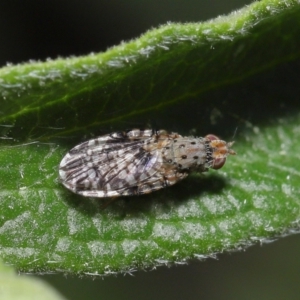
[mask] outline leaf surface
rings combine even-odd
[[[299,212],[299,149],[300,145],[299,106],[300,7],[298,1],[268,1],[257,2],[226,17],[220,17],[204,23],[169,24],[148,32],[136,40],[114,47],[103,53],[79,57],[5,67],[0,70],[0,93],[2,100],[0,123],[1,140],[0,163],[0,205],[1,209],[0,230],[0,252],[3,260],[26,272],[41,272],[58,271],[89,274],[110,274],[176,262],[180,263],[192,258],[201,258],[249,245],[258,240],[266,240],[298,228]],[[58,179],[58,166],[61,159],[69,149],[86,139],[115,130],[150,126],[186,134],[202,136],[212,132],[229,141],[237,126],[234,149],[239,155],[229,158],[223,169],[203,175],[195,174],[173,187],[140,197],[121,198],[101,212],[101,200],[84,198],[66,191]]]

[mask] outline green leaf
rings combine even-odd
[[[300,131],[299,124],[300,6],[298,1],[286,1],[264,0],[253,4],[226,17],[220,17],[205,23],[169,24],[148,32],[138,39],[110,49],[106,53],[5,67],[0,70],[0,93],[2,97],[0,121],[1,126],[0,177],[0,255],[6,263],[14,264],[20,271],[33,272],[58,271],[89,274],[105,274],[155,266],[172,262],[183,262],[190,258],[203,258],[216,253],[250,245],[256,241],[266,240],[287,232],[298,226],[300,211],[298,195]],[[103,200],[83,198],[66,190],[58,180],[58,166],[62,157],[71,147],[92,136],[130,127],[147,127],[150,122],[153,127],[177,131],[181,134],[203,135],[212,132],[228,140],[238,126],[235,148],[239,155],[230,158],[222,170],[212,171],[205,175],[195,174],[173,187],[144,196],[121,198],[102,211]]]
[[[35,299],[44,300],[59,300],[66,299],[61,296],[54,290],[50,286],[46,284],[41,280],[36,278],[30,278],[26,276],[19,276],[14,273],[13,269],[7,266],[3,265],[0,260],[0,271],[1,293],[1,298],[7,300],[17,300],[15,299],[24,300],[37,300]]]

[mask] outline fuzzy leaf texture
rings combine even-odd
[[[192,258],[205,258],[220,252],[243,248],[252,244],[299,230],[300,204],[299,194],[300,166],[299,83],[300,59],[300,1],[264,0],[253,4],[230,15],[202,23],[175,24],[171,23],[148,32],[137,39],[110,49],[104,53],[3,67],[0,71],[0,86],[1,104],[0,127],[1,146],[0,157],[0,258],[24,272],[60,272],[100,275],[124,272],[171,263],[181,263]],[[84,198],[67,191],[60,183],[58,177],[58,164],[67,151],[80,142],[98,135],[120,130],[150,127],[178,132],[183,135],[203,136],[211,132],[229,141],[237,128],[234,149],[239,155],[229,158],[222,169],[204,174],[194,174],[173,187],[144,196],[121,198],[101,212],[103,200]]]

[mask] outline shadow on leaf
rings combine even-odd
[[[65,197],[67,204],[75,208],[85,214],[92,216],[98,213],[103,215],[111,213],[118,213],[118,215],[134,214],[142,212],[146,213],[154,209],[156,205],[160,205],[165,206],[166,211],[172,209],[170,206],[170,202],[176,206],[186,202],[192,198],[201,201],[201,195],[206,194],[220,194],[226,185],[226,179],[218,175],[212,174],[208,176],[194,174],[174,186],[151,193],[137,196],[123,197],[117,197],[104,209],[102,208],[106,203],[111,201],[111,198],[88,198],[66,191],[67,196]]]

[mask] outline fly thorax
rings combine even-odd
[[[182,137],[174,140],[173,141],[169,146],[170,147],[165,148],[164,154],[165,162],[175,165],[180,169],[184,169],[195,170],[197,169],[204,170],[207,168],[206,163],[206,157],[207,159],[205,143],[203,138]]]

